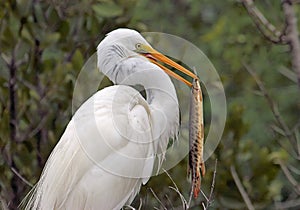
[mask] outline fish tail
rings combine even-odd
[[[194,181],[193,192],[194,198],[197,198],[199,195],[201,187],[201,183],[200,170],[198,169],[196,169],[196,176],[194,178],[193,183]]]

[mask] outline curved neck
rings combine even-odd
[[[133,58],[129,58],[119,63],[119,68],[115,69],[115,73],[113,77],[115,84],[132,85],[131,86],[139,85],[143,86],[146,92],[146,99],[149,105],[159,107],[162,109],[169,109],[174,107],[172,106],[178,106],[178,102],[175,88],[168,75],[156,65],[151,63],[143,57],[137,57]]]
[[[142,85],[146,91],[147,95],[147,100],[149,104],[159,104],[163,105],[164,104],[168,105],[168,100],[173,101],[177,106],[178,104],[175,88],[168,75],[162,70],[157,66],[144,57],[132,51],[127,50],[124,46],[120,45],[110,45],[102,47],[100,50],[98,46],[98,66],[99,70],[103,72],[114,84],[135,85]]]
[[[151,113],[150,117],[151,117],[153,133],[158,136],[153,136],[154,139],[164,139],[158,144],[164,144],[160,146],[162,149],[166,147],[169,137],[173,137],[177,135],[179,120],[179,110],[178,101],[175,88],[168,75],[164,71],[154,64],[149,61],[144,57],[131,51],[127,50],[120,45],[114,46],[109,46],[100,50],[98,48],[98,64],[99,70],[103,72],[115,84],[128,85],[133,86],[138,85],[142,85],[146,92],[146,97]]]
[[[179,123],[179,108],[178,101],[175,88],[169,77],[165,72],[155,65],[149,62],[143,62],[143,66],[145,70],[141,70],[142,68],[137,61],[136,67],[131,69],[133,72],[123,79],[119,84],[130,85],[143,85],[146,92],[146,99],[149,105],[150,111],[149,119],[151,120],[152,136],[157,153],[160,161],[162,161],[170,138],[176,139],[177,138]]]

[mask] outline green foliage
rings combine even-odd
[[[274,209],[274,201],[284,201],[285,199],[282,193],[283,186],[290,185],[274,159],[287,160],[299,166],[299,161],[294,161],[282,147],[282,146],[292,152],[292,148],[287,139],[282,137],[283,132],[275,122],[275,118],[268,103],[258,90],[255,80],[245,68],[243,64],[248,64],[256,71],[268,90],[271,97],[278,106],[283,118],[290,127],[296,126],[299,121],[299,90],[296,84],[279,73],[283,68],[291,69],[290,58],[288,46],[282,45],[274,45],[261,36],[242,4],[236,1],[173,1],[169,0],[162,3],[155,3],[144,0],[139,2],[133,19],[146,23],[151,31],[160,31],[180,36],[191,41],[204,51],[214,64],[225,85],[228,107],[228,114],[226,126],[222,141],[213,158],[218,158],[218,167],[215,191],[216,195],[213,207],[220,209],[246,209],[245,204],[234,182],[229,169],[231,165],[235,166],[247,193],[257,209]],[[280,1],[266,1],[254,2],[272,23],[280,30],[284,27],[284,19],[280,7]],[[213,167],[207,167],[210,175],[204,178],[204,190],[209,188]],[[186,184],[185,173],[175,173],[181,183]],[[185,171],[178,166],[173,170]],[[145,11],[147,7],[152,7],[152,11]],[[299,12],[299,7],[295,6],[295,10]]]
[[[226,92],[228,107],[228,118],[222,141],[212,157],[206,162],[207,174],[202,181],[202,188],[205,193],[209,193],[214,167],[214,160],[218,158],[218,164],[212,209],[247,209],[230,171],[230,167],[234,166],[249,197],[256,209],[274,209],[274,201],[285,201],[289,195],[295,196],[293,188],[284,176],[278,163],[279,160],[299,170],[299,161],[294,159],[292,151],[295,146],[289,143],[282,129],[278,124],[267,102],[258,89],[256,83],[244,66],[248,64],[255,70],[268,90],[271,97],[276,103],[283,118],[288,126],[294,128],[293,132],[297,132],[299,143],[299,90],[296,84],[280,72],[290,72],[291,66],[288,46],[282,45],[274,45],[263,38],[251,20],[242,4],[235,0],[223,1],[212,0],[166,1],[133,0],[43,1],[19,1],[11,0],[0,2],[0,145],[1,152],[0,163],[0,195],[13,210],[30,188],[11,170],[14,169],[31,183],[35,183],[38,179],[44,164],[71,117],[72,93],[77,75],[85,62],[95,51],[97,45],[107,32],[120,27],[129,27],[144,31],[156,31],[174,34],[191,41],[209,57],[221,76]],[[166,174],[152,178],[142,190],[140,196],[143,200],[144,209],[151,209],[160,205],[149,190],[150,186],[168,208],[181,206],[179,195],[168,187],[174,185]],[[263,0],[254,2],[274,25],[280,29],[284,27],[284,20],[280,7],[280,1]],[[185,197],[189,196],[190,184],[186,176],[187,158],[169,172]],[[202,197],[192,203],[197,210],[205,199]],[[14,92],[15,116],[12,116],[12,92]],[[300,6],[294,6],[299,18]],[[134,205],[138,206],[140,200],[136,199]],[[15,123],[15,131],[10,124]],[[295,178],[299,184],[299,176]]]
[[[35,183],[39,177],[43,166],[51,151],[63,132],[71,116],[71,106],[72,92],[76,76],[89,56],[94,53],[98,43],[107,32],[115,28],[124,26],[129,20],[131,13],[126,1],[113,2],[107,1],[74,1],[70,2],[50,1],[35,2],[31,1],[9,1],[0,3],[1,10],[0,39],[0,79],[1,83],[0,92],[0,115],[1,119],[0,130],[0,143],[1,149],[0,176],[1,196],[11,204],[10,209],[15,209],[30,187],[20,180],[14,170],[31,183]],[[16,125],[15,131],[10,125],[13,120]],[[127,2],[134,6],[135,1],[129,0]],[[9,99],[14,91],[13,102]],[[11,107],[12,102],[15,106],[13,111]],[[14,85],[8,85],[13,81]]]

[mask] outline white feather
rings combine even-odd
[[[131,203],[143,184],[147,182],[152,174],[155,158],[159,157],[159,168],[164,157],[169,138],[176,137],[178,131],[179,119],[178,103],[175,89],[170,79],[160,68],[133,52],[131,48],[138,42],[147,43],[138,33],[127,29],[123,29],[110,33],[98,46],[98,67],[113,81],[122,85],[112,86],[99,91],[86,101],[76,112],[58,143],[52,152],[46,164],[39,181],[28,196],[29,200],[25,208],[29,210],[61,210],[65,209],[80,210],[95,210],[120,209],[125,205]],[[142,84],[146,88],[147,98],[146,101],[138,91],[128,85]],[[116,39],[122,33],[125,39]]]

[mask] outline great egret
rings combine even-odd
[[[75,113],[58,143],[52,152],[46,164],[39,181],[29,195],[25,209],[58,210],[64,209],[71,210],[81,209],[96,210],[119,209],[131,203],[138,192],[142,183],[146,184],[154,169],[154,160],[156,156],[162,159],[170,138],[176,138],[179,124],[179,108],[175,89],[167,73],[191,86],[191,84],[183,78],[163,66],[160,61],[175,68],[191,77],[196,78],[194,74],[184,68],[153,49],[147,41],[136,31],[129,29],[118,29],[109,33],[97,47],[98,68],[116,85],[100,90],[87,100]],[[146,93],[146,100],[133,86],[142,84]]]

